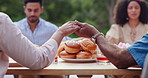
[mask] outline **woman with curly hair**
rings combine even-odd
[[[107,31],[106,37],[109,41],[115,44],[119,44],[120,42],[127,43],[131,44],[141,39],[144,34],[148,33],[148,4],[146,1],[140,0],[119,0],[116,5],[114,9],[114,20],[115,24],[113,24],[108,32]],[[121,76],[121,75],[116,76],[118,75],[115,76],[111,75],[106,77],[111,78],[140,78],[140,76],[134,76],[130,75],[130,76],[125,75]]]
[[[108,32],[107,31],[106,38],[111,42],[117,44],[120,42],[127,43],[131,44],[139,40],[143,35],[147,33],[148,29],[148,5],[146,1],[140,0],[119,0],[119,1],[116,5],[114,9],[114,20],[115,24],[113,24]]]

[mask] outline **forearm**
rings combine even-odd
[[[137,65],[137,64],[129,52],[125,49],[118,48],[118,47],[111,43],[101,35],[97,37],[97,42],[96,42],[98,45],[103,54],[107,57],[110,61],[111,62],[118,68],[126,68],[133,65]]]
[[[52,35],[51,39],[57,40],[56,41],[58,45],[59,45],[64,37],[65,36],[63,36],[61,31],[57,31]]]
[[[1,22],[5,22],[0,25],[1,29],[2,28],[0,32],[1,39],[0,40],[0,47],[2,51],[16,61],[24,66],[28,67],[32,69],[40,69],[45,67],[52,63],[52,61],[53,61],[56,54],[57,48],[58,46],[55,40],[50,40],[44,45],[40,47],[35,47],[34,44],[33,44],[24,36],[22,34],[19,30],[13,23],[8,16],[4,16],[3,19],[1,16],[0,18],[4,20]]]
[[[6,43],[2,46],[7,46],[2,48],[4,49],[2,49],[6,54],[12,58],[17,62],[22,65],[31,69],[41,69],[49,65],[53,62],[55,55],[56,57],[57,51],[58,46],[55,40],[50,40],[43,45],[44,46],[38,47],[34,46],[34,44],[33,44],[28,40],[24,37],[22,40],[20,37],[14,38],[11,37],[12,40],[9,39],[11,38],[4,39],[7,41],[3,43]]]

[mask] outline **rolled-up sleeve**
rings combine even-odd
[[[41,69],[47,66],[52,63],[52,60],[53,62],[55,55],[56,57],[58,45],[56,41],[52,39],[49,39],[43,46],[39,47],[34,46],[34,44],[28,40],[25,36],[23,36],[20,30],[15,25],[7,15],[3,15],[3,17],[2,18],[4,23],[2,23],[1,28],[2,28],[2,32],[0,34],[1,38],[1,42],[0,46],[3,52],[4,52],[13,59],[17,62],[24,66],[28,67],[32,69]]]
[[[131,54],[139,66],[143,68],[143,66],[146,56],[148,52],[148,34],[147,34],[143,36],[142,39],[135,43],[131,46],[128,48],[129,53]]]

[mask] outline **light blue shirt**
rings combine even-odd
[[[129,52],[135,60],[139,66],[143,68],[143,66],[146,56],[148,52],[148,34],[147,34],[143,36],[142,39],[135,43],[131,45],[128,49]]]
[[[35,32],[32,32],[27,21],[27,18],[25,18],[17,22],[14,22],[25,36],[33,43],[38,45],[42,45],[43,44],[47,41],[48,41],[58,28],[57,26],[51,23],[46,21],[41,18],[39,18],[39,22],[34,31]],[[64,41],[67,40],[72,39],[70,37],[66,37],[65,36]]]

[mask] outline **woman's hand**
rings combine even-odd
[[[52,35],[52,37],[51,38],[57,41],[58,45],[59,45],[63,38],[64,37],[73,33],[79,30],[81,28],[73,22],[68,22],[64,24]]]
[[[71,21],[69,22],[68,22],[64,24],[59,28],[57,32],[59,32],[62,36],[66,36],[71,34],[75,32],[81,28],[73,22]]]

